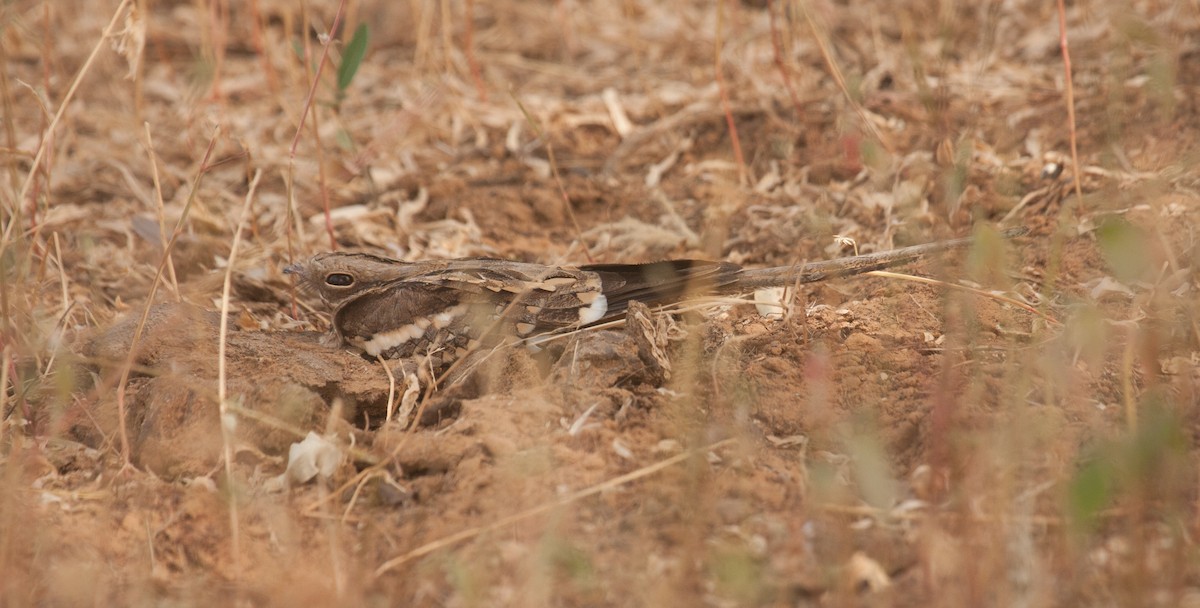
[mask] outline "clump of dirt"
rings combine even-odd
[[[94,405],[92,426],[80,422],[76,431],[82,439],[94,441],[119,433],[119,406],[111,389],[119,383],[127,353],[134,349],[128,390],[125,418],[134,464],[170,478],[201,475],[209,471],[221,451],[222,442],[218,412],[219,315],[188,304],[162,304],[151,308],[139,333],[140,316],[132,313],[86,341],[81,352],[90,359],[112,364],[98,370],[97,389],[107,397]],[[322,422],[331,404],[337,402],[351,420],[361,415],[382,419],[386,413],[390,387],[386,371],[352,353],[324,345],[316,332],[267,332],[233,328],[226,338],[227,391],[245,407],[274,421],[276,428],[256,423],[251,416],[238,426],[240,439],[260,449],[281,453],[295,438],[288,429],[308,428]]]

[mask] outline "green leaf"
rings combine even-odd
[[[735,600],[737,605],[760,604],[768,590],[765,579],[765,574],[762,564],[747,551],[725,549],[717,552],[710,558],[711,574],[715,580],[717,593]]]
[[[1110,504],[1114,488],[1113,472],[1106,462],[1099,460],[1089,463],[1076,473],[1069,486],[1068,497],[1071,519],[1081,530],[1090,531],[1099,513]]]
[[[1149,242],[1138,228],[1123,218],[1112,216],[1104,220],[1096,230],[1097,239],[1106,261],[1119,281],[1128,282],[1141,278],[1150,266],[1148,251]]]
[[[354,152],[355,146],[351,135],[344,129],[338,129],[336,135],[336,143],[340,147],[348,152]]]
[[[367,24],[363,23],[359,25],[350,41],[346,46],[342,57],[342,61],[338,68],[337,81],[337,87],[339,91],[345,91],[350,85],[365,55],[368,43],[369,36]]]

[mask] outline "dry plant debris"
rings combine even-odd
[[[1200,209],[1200,16],[1193,1],[1069,2],[1060,20],[1055,3],[889,3],[781,2],[334,2],[162,3],[20,0],[0,6],[0,605],[176,604],[647,605],[1200,605],[1200,307],[1197,303]],[[866,253],[966,234],[981,224],[1033,228],[1018,245],[994,241],[914,268],[929,284],[876,276],[804,287],[756,310],[753,299],[696,301],[667,315],[636,307],[627,323],[548,342],[538,354],[512,348],[485,354],[457,384],[322,345],[329,321],[280,269],[333,246],[410,260],[483,255],[552,264],[708,257],[752,266],[801,264],[851,254],[842,235]],[[312,434],[321,474],[282,486],[290,448]]]

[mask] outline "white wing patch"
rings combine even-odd
[[[434,315],[432,319],[433,326],[438,329],[446,328],[456,318],[463,315],[469,307],[465,304],[459,304]]]
[[[371,356],[377,356],[386,351],[424,336],[426,327],[431,323],[426,319],[422,319],[417,322],[390,331],[378,333],[366,341],[360,337],[349,337],[349,342]]]
[[[581,325],[586,325],[594,322],[604,317],[607,312],[607,298],[602,294],[597,293],[590,305],[585,308],[578,309],[579,321]]]
[[[378,356],[383,353],[414,340],[424,337],[428,328],[432,325],[435,329],[442,329],[449,325],[453,320],[466,312],[468,306],[461,304],[438,313],[431,318],[419,318],[412,323],[389,331],[377,333],[369,339],[358,337],[347,338],[349,342],[371,356]]]

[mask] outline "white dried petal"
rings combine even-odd
[[[343,461],[344,456],[340,448],[329,440],[310,431],[303,441],[291,445],[289,449],[289,456],[286,474],[288,480],[293,483],[304,484],[319,475],[324,478],[330,478]]]

